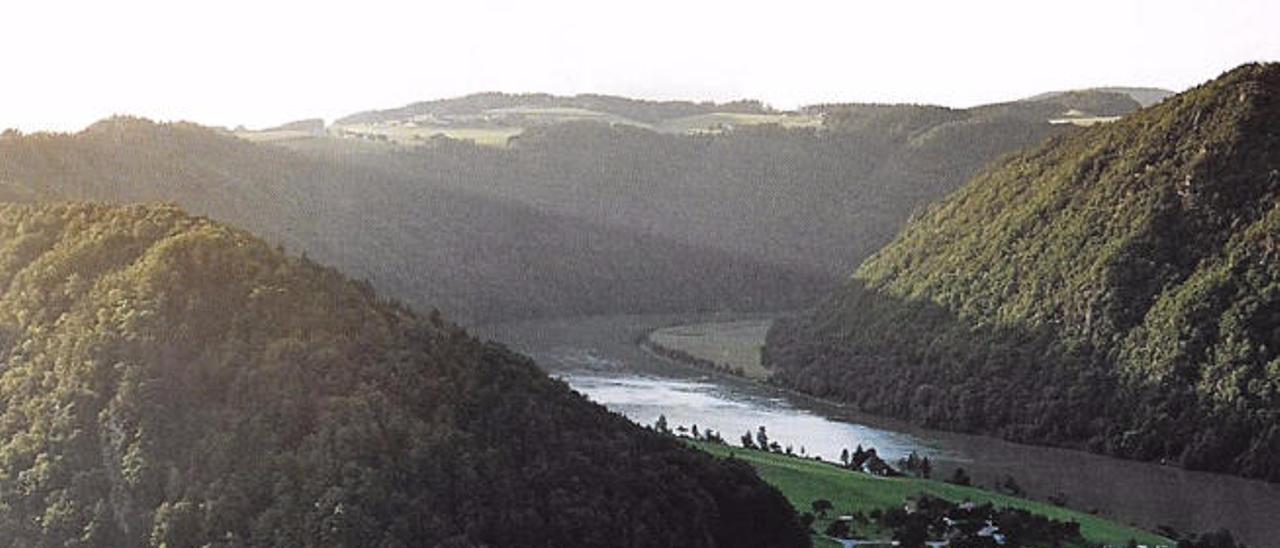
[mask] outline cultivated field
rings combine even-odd
[[[756,114],[717,112],[667,120],[654,127],[656,131],[667,133],[695,134],[704,133],[717,133],[728,128],[767,124],[775,124],[785,127],[819,127],[822,122],[821,116],[796,114]]]
[[[437,134],[460,140],[470,140],[480,145],[493,146],[506,146],[510,138],[520,134],[527,128],[583,121],[640,127],[662,133],[694,135],[719,133],[737,127],[767,124],[774,124],[791,128],[821,126],[821,116],[794,114],[752,114],[720,112],[675,118],[652,124],[609,113],[580,108],[560,107],[513,107],[487,110],[478,113],[447,115],[420,115],[411,119],[365,124],[349,124],[334,128],[339,136],[383,140],[405,144],[421,144]]]
[[[472,127],[390,124],[361,124],[357,125],[342,126],[338,134],[345,137],[360,137],[386,140],[402,144],[423,144],[434,136],[441,135],[454,139],[472,141],[479,145],[503,147],[507,145],[508,139],[521,133],[524,127]]]
[[[745,320],[730,322],[715,322],[668,327],[656,330],[649,336],[649,341],[658,346],[687,354],[696,359],[709,361],[732,370],[741,370],[744,376],[754,379],[767,379],[772,372],[761,364],[761,349],[772,320]]]

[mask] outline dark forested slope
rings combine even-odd
[[[191,124],[155,124],[144,120],[120,118],[103,121],[76,135],[8,135],[0,138],[0,200],[34,202],[90,200],[115,202],[168,201],[252,230],[354,276],[367,279],[384,292],[423,310],[435,307],[466,323],[533,316],[685,310],[790,308],[809,302],[815,288],[828,287],[831,279],[810,269],[781,266],[704,244],[689,243],[640,228],[624,227],[543,211],[504,199],[432,184],[432,176],[446,164],[420,172],[399,171],[396,166],[308,156],[275,146],[255,144]]]
[[[493,344],[480,343],[439,318],[420,319],[403,307],[381,300],[367,287],[302,258],[289,258],[243,232],[166,207],[46,206],[0,206],[0,547],[263,546],[722,546],[803,546],[809,542],[786,501],[742,463],[717,461],[608,412],[545,376],[530,361]]]
[[[1167,459],[1194,468],[1280,480],[1280,221],[1280,65],[1249,65],[1113,124],[1090,128],[999,163],[920,216],[893,243],[859,267],[853,279],[812,314],[777,326],[770,335],[766,355],[779,370],[778,381],[815,393],[854,402],[868,411],[905,417],[936,426],[999,434],[1021,441],[1071,445],[1140,459]]]

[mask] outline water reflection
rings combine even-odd
[[[702,432],[711,427],[734,445],[745,432],[755,432],[758,427],[765,426],[771,439],[785,447],[790,445],[797,454],[803,449],[807,456],[819,456],[828,461],[838,460],[843,449],[851,450],[858,445],[875,448],[882,457],[892,461],[904,457],[913,450],[932,459],[957,459],[956,455],[914,436],[829,419],[795,407],[782,398],[743,393],[710,380],[680,380],[643,376],[602,375],[590,372],[566,371],[556,374],[576,390],[641,424],[651,425],[663,414],[672,427],[697,425]]]
[[[1225,526],[1251,546],[1276,546],[1280,533],[1280,485],[1053,448],[1025,446],[986,437],[925,430],[897,421],[871,416],[746,381],[673,364],[641,350],[634,341],[659,326],[751,317],[612,316],[525,321],[474,329],[478,335],[498,340],[536,359],[542,367],[588,397],[643,424],[651,424],[662,414],[673,427],[682,424],[717,429],[728,443],[736,445],[744,432],[765,425],[772,439],[833,461],[843,448],[863,444],[875,447],[888,460],[895,460],[913,449],[935,460],[935,472],[949,473],[949,468],[964,466],[979,484],[988,485],[1009,474],[1036,500],[1061,495],[1076,509],[1095,511],[1111,519],[1154,530],[1158,525],[1171,525],[1183,531],[1205,531]]]

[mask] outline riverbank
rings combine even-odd
[[[835,516],[861,513],[865,515],[877,510],[900,507],[910,499],[924,493],[959,504],[968,501],[978,504],[990,503],[997,508],[1017,508],[1058,521],[1080,523],[1080,533],[1089,543],[1114,547],[1126,546],[1131,539],[1138,544],[1153,547],[1175,545],[1171,540],[1152,533],[1077,511],[1035,501],[1013,497],[976,488],[954,485],[934,480],[906,477],[886,478],[845,470],[831,464],[796,457],[690,440],[691,445],[714,455],[739,459],[753,466],[764,480],[780,490],[799,512],[807,511],[814,500],[829,500],[834,508],[830,517],[815,522],[815,530],[822,531]],[[885,538],[889,533],[877,529],[872,525],[864,525],[860,531],[869,538]]]
[[[1147,463],[1121,460],[1079,451],[1016,444],[994,438],[925,429],[902,421],[859,413],[847,407],[786,391],[774,386],[675,362],[644,350],[636,342],[654,329],[678,325],[768,318],[764,315],[669,314],[600,316],[519,321],[473,328],[474,333],[503,343],[534,358],[539,365],[591,399],[642,424],[652,424],[662,414],[673,424],[697,424],[702,430],[713,428],[731,442],[764,424],[773,440],[837,461],[843,447],[851,450],[858,444],[877,448],[881,456],[892,463],[915,449],[934,462],[934,477],[944,477],[955,467],[964,467],[977,485],[994,485],[1011,474],[1032,500],[1063,499],[1068,507],[1092,512],[1102,518],[1148,530],[1170,526],[1180,531],[1197,532],[1226,527],[1251,547],[1271,546],[1280,535],[1280,485]]]

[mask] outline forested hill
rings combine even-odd
[[[1042,93],[1025,99],[1029,101],[1038,101],[1053,100],[1064,95],[1097,92],[1119,94],[1127,96],[1136,101],[1144,107],[1154,105],[1175,94],[1175,92],[1166,89],[1149,87],[1132,87],[1116,86],[1110,87],[1093,88],[1084,90],[1073,90]]]
[[[866,410],[953,429],[995,433],[1020,441],[1078,446],[1131,458],[1168,460],[1195,469],[1223,471],[1280,482],[1280,192],[1280,65],[1246,65],[1210,82],[1110,125],[1096,126],[1004,160],[916,219],[894,242],[862,265],[849,283],[808,316],[778,325],[770,334],[766,353],[782,382],[815,394],[845,399]]]
[[[166,207],[28,206],[0,205],[0,547],[276,546],[720,546],[803,546],[809,543],[788,503],[742,463],[719,461],[608,412],[545,376],[530,361],[493,344],[479,342],[438,317],[421,319],[406,309],[378,298],[370,289],[306,259],[287,257],[246,233]]]
[[[659,234],[643,227],[627,227],[545,211],[505,199],[433,182],[450,168],[442,163],[420,173],[385,164],[300,154],[280,147],[247,142],[224,133],[191,124],[158,124],[135,118],[107,119],[77,134],[0,135],[0,200],[45,203],[72,200],[120,202],[163,201],[240,226],[374,284],[378,289],[423,311],[436,308],[466,323],[541,316],[660,311],[785,309],[810,303],[816,288],[830,287],[831,277],[801,267],[783,266],[741,253]]]

